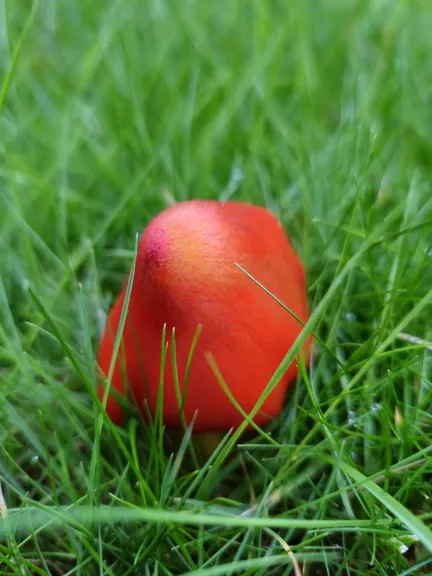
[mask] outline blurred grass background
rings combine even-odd
[[[374,575],[431,573],[432,537],[427,525],[431,517],[431,411],[430,354],[423,345],[403,342],[401,332],[430,340],[432,177],[432,5],[426,0],[300,0],[280,1],[222,0],[216,3],[193,0],[42,1],[0,0],[0,478],[7,517],[0,526],[0,566],[4,574],[289,574]],[[243,200],[265,205],[282,219],[308,271],[311,308],[324,307],[316,330],[327,346],[318,347],[313,369],[295,385],[282,418],[271,430],[279,447],[271,449],[262,436],[240,449],[243,456],[198,471],[175,465],[161,449],[160,431],[148,430],[140,423],[116,432],[105,425],[100,436],[88,388],[94,380],[94,352],[105,317],[131,263],[136,235],[172,198],[177,201],[195,197]],[[94,509],[106,504],[105,516],[90,521],[85,509],[77,508],[75,516],[64,508],[78,504]],[[374,476],[382,492],[358,489],[359,475]],[[198,518],[205,511],[217,523],[211,528]],[[57,534],[45,520],[57,513]],[[247,510],[245,525],[229,523]],[[270,528],[266,512],[281,525]],[[148,509],[157,509],[163,516],[148,517]]]

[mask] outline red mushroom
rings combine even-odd
[[[302,325],[235,265],[239,264],[298,316],[304,322],[309,320],[304,271],[301,263],[277,219],[263,208],[239,202],[193,200],[179,203],[165,210],[150,222],[140,240],[135,273],[121,347],[112,378],[112,387],[125,394],[124,375],[140,408],[146,415],[145,402],[155,415],[160,379],[162,330],[165,323],[168,342],[173,328],[175,332],[177,367],[181,390],[192,343],[200,324],[202,328],[193,356],[183,412],[188,425],[197,411],[193,432],[225,431],[242,423],[244,418],[231,402],[215,377],[205,353],[211,353],[232,394],[246,413],[251,411],[277,368],[302,329]],[[126,291],[126,285],[110,313],[99,351],[99,364],[103,374],[108,375]],[[280,413],[288,385],[296,376],[298,368],[294,361],[253,419],[260,427]],[[180,426],[180,412],[170,351],[166,357],[163,399],[163,421],[168,428]],[[124,417],[123,409],[111,393],[107,405],[108,416],[117,424],[122,424]],[[307,356],[310,345],[309,339],[302,350]],[[98,392],[100,399],[104,394],[104,387],[100,385]]]

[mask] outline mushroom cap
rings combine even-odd
[[[207,353],[211,353],[231,393],[247,414],[252,410],[282,360],[302,330],[302,325],[237,267],[236,262],[257,280],[305,323],[309,319],[304,269],[278,220],[264,208],[239,202],[193,200],[176,204],[163,211],[150,222],[140,240],[133,284],[121,346],[112,378],[112,386],[125,395],[125,377],[139,407],[145,416],[148,409],[155,415],[161,379],[161,353],[163,328],[166,324],[167,351],[163,382],[163,420],[166,427],[177,427],[180,422],[180,410],[173,371],[171,344],[171,330],[175,327],[176,363],[181,395],[185,393],[183,413],[188,425],[196,413],[194,431],[223,431],[240,425],[244,419],[223,390],[208,362]],[[122,292],[111,310],[100,345],[98,362],[103,374],[108,374],[126,292],[127,278]],[[297,375],[297,364],[293,362],[254,418],[260,427],[280,414],[288,385]],[[107,413],[115,423],[121,424],[124,418],[123,409],[111,394],[107,404]],[[190,350],[199,325],[201,329],[192,359],[186,393],[184,383]],[[310,346],[309,338],[302,349],[307,359]],[[99,397],[103,398],[104,390],[102,384],[98,390]]]

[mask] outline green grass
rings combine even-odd
[[[0,0],[0,512],[0,574],[155,575],[181,574],[314,575],[401,575],[432,574],[432,441],[431,353],[424,344],[404,341],[403,334],[431,341],[432,288],[432,5],[426,0],[221,0],[217,3],[194,0],[41,1],[33,7],[22,0]],[[103,417],[92,397],[95,383],[95,352],[106,314],[133,261],[136,236],[167,203],[196,197],[244,200],[266,206],[280,216],[307,268],[312,317],[304,332],[313,331],[318,339],[313,366],[294,383],[281,419],[246,442],[231,434],[203,466],[191,466],[189,428],[176,451],[164,450],[161,421],[149,428],[133,418],[125,428],[116,428]],[[242,442],[230,458],[228,447]]]

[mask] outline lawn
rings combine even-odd
[[[54,1],[0,0],[0,573],[21,575],[289,575],[404,575],[432,573],[432,459],[431,327],[432,297],[432,5],[426,0],[219,0],[130,0]],[[121,429],[104,420],[91,396],[96,380],[95,355],[107,313],[133,261],[136,238],[153,216],[172,202],[193,198],[237,199],[266,206],[281,219],[306,267],[312,318],[304,330],[317,336],[313,365],[293,383],[283,414],[269,428],[246,439],[229,436],[208,461],[193,466],[188,432],[174,452],[163,445],[163,430],[132,419]]]

